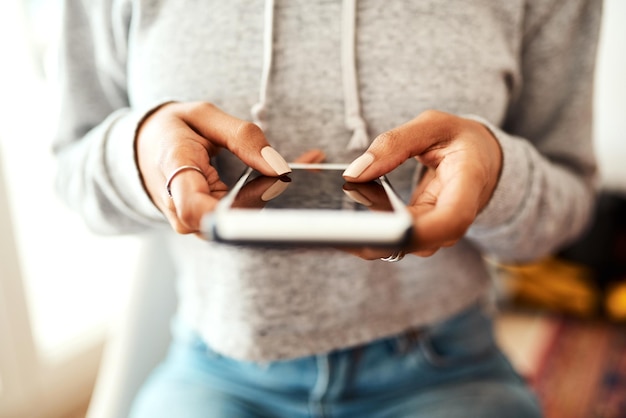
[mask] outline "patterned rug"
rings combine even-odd
[[[555,330],[554,337],[548,347],[535,375],[531,379],[531,384],[536,391],[544,407],[546,418],[626,418],[626,327],[603,322],[566,318],[560,320]]]

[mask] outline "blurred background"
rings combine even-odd
[[[87,231],[75,214],[69,212],[55,197],[52,186],[54,163],[49,147],[56,120],[54,74],[55,43],[60,2],[56,0],[3,0],[0,4],[0,49],[3,59],[0,68],[0,292],[0,418],[83,418],[100,371],[120,366],[120,361],[102,361],[105,348],[111,345],[133,302],[133,284],[144,271],[145,242],[137,237],[96,237]],[[626,417],[626,342],[622,336],[626,317],[626,273],[622,270],[626,248],[624,195],[626,187],[626,0],[606,0],[597,72],[595,140],[601,167],[602,190],[598,216],[590,233],[567,251],[529,266],[493,266],[497,298],[503,309],[498,322],[498,335],[520,372],[533,384],[546,406],[548,417]],[[111,378],[106,383],[98,382],[98,405],[111,403]],[[72,254],[72,262],[65,261],[67,254]],[[105,416],[92,410],[92,416]]]
[[[54,48],[60,9],[60,0],[1,0],[0,5],[0,50],[3,58],[0,67],[0,259],[0,418],[37,417],[68,417],[85,407],[93,387],[109,325],[123,309],[134,276],[141,243],[134,237],[97,238],[86,230],[79,219],[57,200],[52,187],[54,163],[50,150],[50,141],[56,119],[54,80]]]

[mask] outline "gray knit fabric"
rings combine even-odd
[[[462,241],[427,258],[408,256],[398,264],[362,260],[335,250],[264,250],[224,246],[171,232],[169,239],[179,270],[180,317],[196,329],[216,351],[240,359],[267,361],[313,354],[362,343],[444,319],[485,295],[490,285],[483,255],[506,261],[527,260],[542,256],[578,235],[586,223],[592,206],[595,165],[591,140],[592,84],[601,2],[588,0],[473,0],[456,1],[362,0],[357,3],[356,59],[362,109],[371,138],[432,108],[474,118],[486,124],[500,141],[504,158],[503,172],[493,198]],[[135,233],[169,227],[143,190],[133,154],[134,130],[146,111],[167,100],[209,100],[234,116],[250,120],[250,108],[258,100],[263,58],[263,2],[234,0],[135,0],[69,1],[65,2],[61,79],[62,97],[60,127],[54,146],[59,162],[57,178],[60,193],[94,230],[106,234]],[[288,160],[311,148],[323,148],[330,162],[349,162],[360,153],[346,150],[351,133],[345,128],[341,70],[341,1],[277,0],[275,9],[273,63],[268,96],[267,139]],[[389,175],[405,198],[409,195],[416,163],[410,161]],[[244,167],[225,151],[215,161],[226,182],[232,182]]]

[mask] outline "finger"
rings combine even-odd
[[[342,248],[341,250],[350,254],[358,257],[365,260],[378,260],[388,258],[394,255],[397,255],[397,251],[392,251],[388,249],[357,248]],[[407,251],[406,254],[410,254],[421,257],[429,257],[437,253],[440,248],[430,248],[428,249],[423,249],[412,251],[411,252]]]
[[[192,130],[188,125],[178,118],[166,115],[160,119],[150,119],[151,123],[143,126],[141,134],[137,139],[136,151],[139,168],[147,190],[151,198],[162,211],[166,210],[170,203],[170,197],[163,185],[180,167],[189,166],[196,167],[208,176],[210,169],[210,156],[217,154],[217,148],[204,138]],[[182,175],[189,176],[191,173],[178,173],[176,177]],[[179,178],[173,178],[172,183],[178,182]]]
[[[410,199],[409,205],[415,205],[420,197],[424,194],[429,186],[432,187],[432,182],[436,177],[436,173],[434,169],[423,167],[419,179]]]
[[[306,164],[320,163],[324,161],[327,155],[321,150],[317,149],[312,149],[302,154],[293,161],[299,163],[308,163]]]
[[[429,257],[435,254],[439,249],[439,248],[435,249],[427,249],[415,251],[410,253],[419,257]]]
[[[211,196],[203,193],[194,192],[184,195],[183,199],[178,199],[176,194],[174,198],[175,212],[175,218],[171,220],[172,227],[177,232],[182,234],[195,233],[200,232],[200,228],[204,215],[213,211],[218,200]]]
[[[418,200],[415,205],[408,208],[414,216],[413,241],[414,249],[427,249],[450,245],[463,237],[477,215],[478,207],[476,196],[475,185],[464,177],[460,177],[457,181],[446,183],[437,195],[426,192],[421,195],[428,199],[435,199],[434,203],[429,201],[423,204]]]
[[[205,214],[212,211],[220,198],[227,192],[227,186],[219,180],[217,172],[211,167],[208,175],[202,174],[195,170],[186,170],[179,173],[172,179],[170,188],[172,195],[169,206],[169,214],[168,218],[174,229],[180,233],[190,233],[199,231],[202,218]]]
[[[387,249],[380,248],[362,247],[358,248],[354,247],[345,247],[340,249],[345,252],[365,260],[376,260],[390,256],[394,251]]]
[[[292,170],[282,156],[269,145],[261,129],[254,123],[237,118],[224,112],[214,105],[207,103],[201,103],[187,108],[187,112],[181,112],[179,115],[184,121],[201,135],[216,144],[229,150],[249,166],[256,169],[266,175],[274,176],[288,173]]]

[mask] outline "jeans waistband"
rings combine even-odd
[[[485,319],[483,314],[484,305],[481,301],[473,304],[459,313],[441,322],[425,326],[411,328],[399,334],[373,341],[362,345],[338,349],[333,351],[333,353],[342,353],[346,354],[352,351],[359,352],[370,349],[375,349],[380,346],[385,346],[394,353],[403,354],[412,350],[421,343],[424,338],[435,338],[458,329],[463,329],[466,324],[474,323],[480,318]],[[172,333],[174,339],[177,343],[205,349],[209,352],[213,351],[203,340],[199,334],[183,321],[177,318],[174,318],[171,325]],[[320,355],[331,353],[318,353]]]

